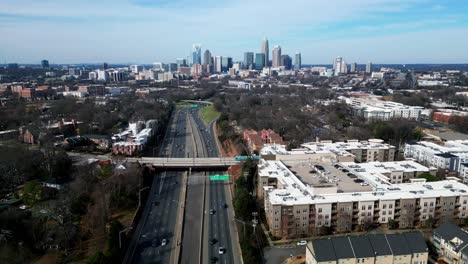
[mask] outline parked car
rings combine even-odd
[[[307,245],[307,241],[303,240],[298,242],[297,241],[297,246],[303,246]]]

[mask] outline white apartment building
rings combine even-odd
[[[422,141],[414,143],[409,143],[405,145],[405,150],[404,154],[406,158],[412,158],[424,165],[431,166],[450,172],[460,172],[460,164],[464,163],[468,163],[468,140],[455,140],[451,141],[448,141],[441,145],[432,142]]]
[[[366,141],[348,140],[345,142],[334,142],[327,140],[305,143],[299,148],[287,151],[285,145],[269,144],[265,144],[260,153],[265,159],[272,160],[302,160],[318,158],[325,160],[344,162],[350,162],[391,161],[395,160],[395,147],[391,145],[384,143],[384,141],[379,139],[370,139]]]
[[[370,169],[372,165],[365,165],[359,168],[351,168],[349,163],[337,164],[333,165],[319,158],[315,160],[296,161],[260,160],[258,170],[258,188],[262,189],[264,201],[264,207],[268,225],[273,236],[285,238],[294,238],[318,234],[323,226],[329,227],[336,232],[348,232],[361,229],[367,224],[387,224],[391,221],[396,222],[400,228],[410,228],[427,225],[430,221],[438,224],[448,221],[464,219],[468,213],[468,186],[455,180],[447,180],[435,182],[427,182],[423,179],[409,183],[392,183],[393,178],[377,171],[378,164],[373,165],[374,171]],[[417,175],[419,169],[429,170],[415,165],[416,168],[404,168]],[[399,167],[414,164],[411,162],[402,162]],[[388,171],[392,171],[389,166],[384,165]],[[358,176],[352,179],[349,174]],[[362,172],[362,168],[370,170]],[[321,170],[320,174],[313,170]]]
[[[363,117],[368,120],[389,120],[394,118],[399,119],[399,118],[406,119],[419,120],[423,107],[402,105],[404,104],[388,101],[383,101],[375,99],[363,98],[350,98],[342,97],[341,99],[343,100],[354,109],[354,114]]]

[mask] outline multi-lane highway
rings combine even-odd
[[[205,203],[204,232],[202,245],[203,249],[202,263],[216,262],[223,263],[240,263],[239,259],[240,255],[236,246],[232,245],[236,243],[236,236],[233,232],[233,222],[230,216],[232,217],[232,204],[231,200],[227,198],[228,185],[224,182],[220,182],[209,181],[209,177],[205,177],[206,188],[205,195]],[[190,114],[198,129],[202,141],[206,151],[205,154],[208,157],[215,157],[219,156],[219,152],[213,128],[210,124],[208,128],[201,119],[197,111],[191,109]],[[212,171],[208,174],[220,174],[226,172],[216,171]],[[224,248],[224,251],[221,255],[220,248]]]
[[[185,172],[165,171],[155,175],[148,199],[125,256],[123,263],[189,263],[240,263],[240,254],[238,249],[237,238],[234,231],[232,204],[227,182],[210,182],[208,176],[212,174],[224,174],[224,171],[212,171],[208,172],[200,171]],[[163,157],[219,157],[218,148],[212,125],[206,126],[199,116],[197,109],[183,108],[175,113],[161,147],[159,155]],[[187,178],[186,192],[180,192],[186,189],[183,187],[186,172]],[[184,217],[183,227],[178,221]],[[178,235],[181,231],[181,241],[178,241]],[[225,249],[220,255],[220,247]]]
[[[176,256],[174,253],[177,246],[176,228],[178,210],[180,206],[181,186],[182,172],[168,171],[158,173],[153,181],[148,198],[139,223],[131,240],[123,262],[126,263],[171,263]],[[186,140],[187,113],[188,109],[182,109],[175,114],[171,122],[171,125],[167,132],[159,154],[162,156],[179,157],[185,157],[187,156],[185,147],[186,143],[191,143]]]

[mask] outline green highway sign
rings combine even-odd
[[[192,109],[193,108],[197,108],[198,106],[198,104],[191,104]]]
[[[220,175],[216,174],[214,175],[210,175],[210,181],[220,181],[229,180],[229,176],[228,174]]]

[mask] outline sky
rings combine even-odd
[[[348,62],[364,62],[405,64],[414,63],[468,63],[468,1],[464,0],[251,0],[226,1],[222,0],[22,0],[0,0],[0,63],[14,62],[21,63],[37,63],[46,58],[52,63],[134,63],[175,62],[176,58],[186,57],[190,55],[193,43],[201,43],[203,50],[209,49],[213,55],[228,56],[240,61],[245,51],[260,52],[262,39],[268,37],[271,51],[274,45],[281,45],[283,53],[294,57],[295,52],[301,52],[303,64],[330,64],[336,56],[341,56]]]

